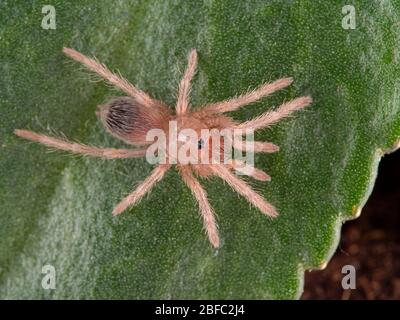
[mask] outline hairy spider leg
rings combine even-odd
[[[152,98],[147,94],[134,86],[128,81],[123,77],[112,72],[103,64],[82,54],[75,50],[70,48],[63,48],[63,52],[69,57],[83,64],[90,70],[96,73],[103,78],[113,85],[137,100],[137,102],[147,107],[156,107],[162,109],[166,112],[167,108],[161,101],[156,100]]]
[[[176,106],[176,115],[182,115],[186,113],[190,103],[189,98],[191,87],[191,82],[196,71],[197,61],[197,53],[195,49],[192,49],[188,57],[188,65],[183,76],[179,86],[177,103]]]
[[[241,195],[257,208],[263,213],[270,217],[274,217],[278,215],[276,210],[274,206],[269,203],[260,195],[255,191],[244,181],[239,178],[235,175],[230,172],[230,170],[223,165],[215,164],[210,166],[214,173],[219,177],[228,183],[231,188]]]
[[[233,160],[231,164],[228,167],[241,173],[241,174],[249,176],[257,180],[262,181],[270,181],[271,177],[266,173],[263,170],[259,169],[247,164],[240,160]]]
[[[233,147],[236,149],[247,152],[258,153],[273,153],[279,151],[279,146],[269,142],[257,141],[253,141],[253,142],[249,144],[245,141],[241,141],[241,143],[240,143],[235,139],[233,139]]]
[[[36,133],[28,130],[17,129],[13,132],[17,135],[28,140],[34,141],[52,148],[70,152],[72,153],[85,155],[97,157],[101,157],[109,159],[120,158],[126,158],[141,157],[146,155],[146,149],[126,149],[104,148],[95,147],[73,142],[63,139],[56,138],[41,134]]]
[[[312,98],[308,96],[303,96],[305,97],[300,97],[285,103],[280,106],[277,110],[271,111],[266,112],[259,116],[251,120],[246,121],[233,126],[233,129],[242,129],[244,133],[246,129],[259,130],[273,125],[282,119],[289,116],[293,112],[301,109],[311,104],[312,102]]]
[[[243,106],[248,105],[257,101],[271,94],[288,86],[293,82],[293,78],[283,78],[270,83],[265,83],[256,89],[248,92],[237,97],[204,106],[199,112],[203,114],[216,113],[223,113],[233,111]]]
[[[194,176],[191,169],[186,166],[181,166],[179,171],[182,177],[182,178],[197,200],[199,205],[200,212],[202,216],[204,224],[204,227],[207,233],[209,239],[212,245],[216,248],[218,248],[220,243],[217,226],[214,213],[212,208],[208,200],[206,192],[199,182]]]
[[[143,196],[151,190],[155,184],[161,180],[169,169],[171,165],[169,164],[162,164],[157,166],[145,180],[131,193],[122,200],[114,209],[112,213],[114,216],[119,214],[126,210],[127,208],[136,204],[143,198]]]

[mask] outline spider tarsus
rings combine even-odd
[[[304,97],[300,97],[292,101],[296,101],[298,104],[300,109],[301,108],[302,108],[309,105],[313,102],[313,100],[311,96],[302,96]]]
[[[192,61],[197,60],[197,50],[194,48],[193,47],[190,51],[189,56],[189,61]]]
[[[114,216],[116,216],[122,213],[125,209],[126,208],[122,208],[120,207],[122,206],[118,205],[113,209],[112,214]]]
[[[261,181],[268,182],[266,181],[271,181],[271,177],[268,174],[261,170],[257,170],[256,174],[254,176],[255,179]]]
[[[23,137],[25,132],[26,132],[26,130],[20,129],[14,129],[14,134],[18,136]]]
[[[62,52],[63,50],[63,53],[74,60],[79,61],[86,58],[86,59],[90,59],[86,57],[79,52],[71,48],[63,47]]]
[[[220,241],[218,235],[214,236],[216,237],[211,237],[209,238],[210,242],[215,249],[219,248],[220,246]]]
[[[279,151],[280,149],[280,147],[279,146],[272,143],[268,143],[268,147],[269,148],[265,147],[264,151],[268,153],[274,153]]]
[[[41,135],[31,131],[23,129],[15,129],[14,132],[14,134],[22,138],[33,141],[40,142],[42,141]]]
[[[292,84],[294,80],[292,77],[288,77],[280,79],[275,82],[276,86],[276,87],[283,88],[284,88]]]

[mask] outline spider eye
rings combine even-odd
[[[199,139],[198,142],[198,149],[201,150],[204,146],[204,140],[203,139]]]

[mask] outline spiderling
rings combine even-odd
[[[312,100],[309,96],[300,97],[283,104],[273,111],[268,111],[253,119],[240,123],[225,114],[257,101],[292,84],[292,78],[283,78],[273,82],[263,84],[256,89],[231,99],[206,105],[195,111],[191,110],[189,99],[192,79],[196,72],[197,60],[197,52],[193,48],[188,57],[188,65],[180,82],[175,110],[171,109],[164,103],[151,97],[146,93],[137,88],[121,76],[111,72],[106,66],[70,48],[64,48],[63,52],[71,58],[81,63],[127,95],[114,99],[107,104],[98,106],[97,114],[107,131],[114,136],[135,147],[125,149],[103,148],[90,146],[21,129],[14,130],[16,135],[45,145],[49,147],[79,154],[110,159],[144,157],[153,142],[146,139],[149,131],[155,129],[162,130],[169,138],[170,128],[169,123],[176,122],[178,132],[189,128],[199,135],[191,143],[189,136],[168,142],[168,146],[163,150],[166,161],[160,162],[143,182],[114,208],[113,215],[118,215],[129,207],[138,203],[166,173],[175,164],[178,172],[198,202],[199,210],[204,222],[204,227],[211,243],[215,248],[219,247],[220,241],[214,212],[208,200],[207,194],[197,178],[216,176],[226,181],[229,186],[262,212],[269,217],[277,217],[277,210],[242,179],[234,173],[240,173],[261,181],[267,181],[271,178],[263,171],[236,159],[224,162],[219,161],[227,151],[224,142],[231,139],[233,148],[246,153],[270,153],[278,151],[279,147],[269,142],[255,141],[248,143],[236,143],[234,138],[239,135],[234,131],[259,130],[271,126],[292,113],[311,104]],[[203,161],[185,161],[171,155],[169,143],[174,142],[178,147],[189,141]],[[212,135],[205,139],[199,133],[206,129],[227,130],[232,133],[231,138],[218,137],[217,141],[224,143],[215,148],[216,143]]]

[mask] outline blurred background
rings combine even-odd
[[[303,299],[400,299],[400,169],[400,150],[385,156],[380,161],[378,176],[372,194],[358,219],[345,223],[342,229],[341,241],[335,254],[325,270],[315,270],[306,272]],[[353,265],[356,270],[356,290],[342,290],[341,282],[344,275],[341,272],[343,265]]]

